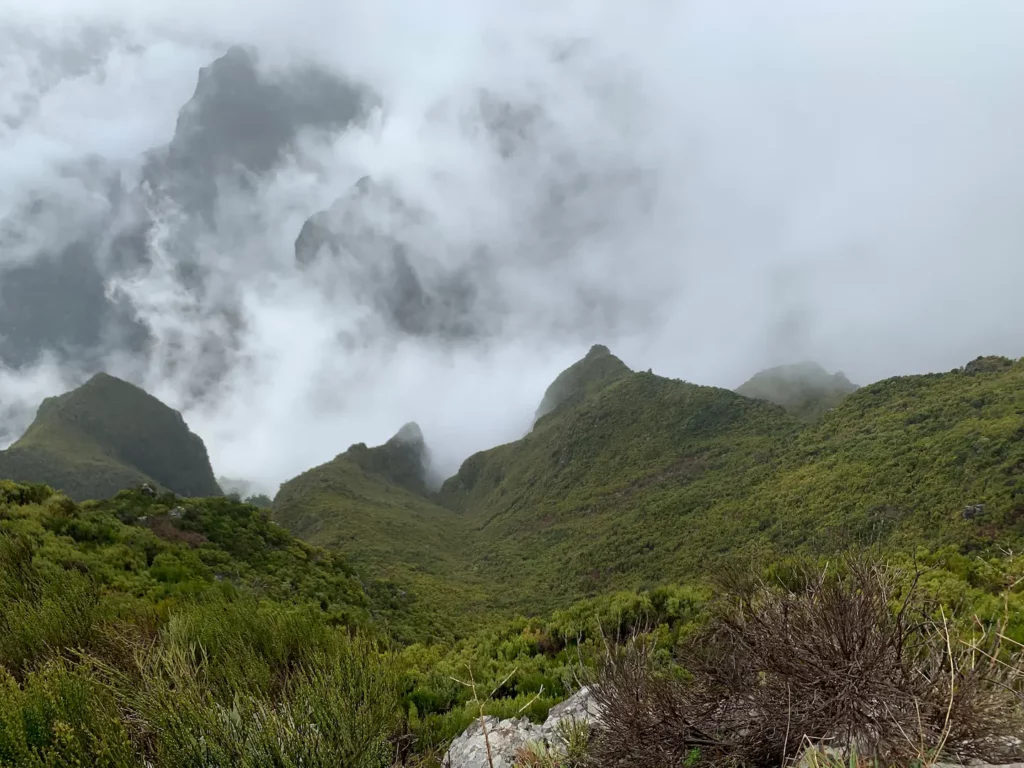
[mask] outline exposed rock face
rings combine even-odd
[[[0,363],[18,367],[32,363],[45,350],[94,368],[103,352],[114,349],[145,355],[151,335],[131,310],[136,297],[126,295],[115,286],[154,265],[154,243],[157,239],[177,283],[191,295],[201,295],[207,279],[197,255],[197,241],[217,226],[219,191],[223,185],[243,195],[283,159],[300,135],[307,131],[330,133],[341,131],[365,115],[375,99],[366,89],[308,65],[270,73],[261,70],[252,51],[235,46],[200,71],[194,95],[181,110],[170,144],[151,150],[144,159],[140,184],[133,189],[125,188],[119,175],[98,159],[69,170],[82,190],[71,205],[55,196],[32,202],[0,225]],[[203,387],[209,386],[224,368],[225,338],[218,338],[204,348],[204,364],[195,367]],[[230,330],[240,321],[233,314],[229,295],[215,309],[214,324]],[[29,251],[12,259],[12,249]]]
[[[307,67],[271,76],[258,71],[256,57],[252,51],[236,46],[199,72],[197,85],[193,97],[180,111],[174,135],[168,146],[153,153],[144,173],[145,182],[169,195],[186,210],[208,215],[216,194],[216,175],[237,172],[259,174],[267,172],[276,164],[303,130],[339,131],[363,115],[370,101],[368,92],[319,69]]]
[[[532,724],[527,718],[500,720],[496,717],[486,716],[483,723],[478,719],[461,735],[452,742],[443,763],[448,768],[492,768],[488,758],[488,744],[493,768],[510,768],[515,764],[521,750],[532,744],[545,745],[556,751],[562,747],[559,725],[567,720],[590,724],[596,721],[599,712],[588,688],[584,687],[570,698],[550,710],[548,717],[543,725]],[[487,733],[486,740],[484,734],[485,726]]]
[[[492,768],[513,768],[521,751],[533,743],[543,742],[543,728],[529,722],[528,718],[502,720],[489,716],[482,720],[477,720],[459,737],[453,741],[443,763],[448,768]],[[485,739],[484,732],[485,726],[487,734]]]
[[[381,446],[369,447],[362,443],[354,444],[343,456],[349,458],[366,472],[374,474],[389,483],[424,496],[427,491],[426,479],[430,465],[430,454],[419,426],[414,421],[402,426],[398,433]]]
[[[982,504],[967,505],[962,511],[962,517],[968,520],[976,518],[984,515],[986,511],[986,506]]]
[[[469,275],[457,269],[450,270],[433,256],[445,250],[426,213],[407,203],[390,184],[364,177],[328,209],[312,216],[304,225],[295,241],[295,259],[301,266],[315,269],[322,286],[343,301],[367,300],[386,323],[402,332],[412,335],[466,336],[474,332],[468,316],[476,293]]]

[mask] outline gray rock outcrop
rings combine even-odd
[[[452,742],[443,762],[446,768],[512,768],[523,750],[531,745],[541,745],[559,752],[563,747],[560,724],[566,721],[591,724],[599,717],[599,711],[589,689],[584,687],[570,698],[552,708],[543,725],[532,724],[527,718],[500,720],[496,717],[488,716],[477,720],[461,735]]]

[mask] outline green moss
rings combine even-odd
[[[213,496],[221,493],[213,474],[203,441],[190,431],[179,413],[133,385],[106,374],[99,374],[77,389],[59,397],[49,398],[40,406],[36,419],[23,436],[8,449],[0,453],[0,477],[31,483],[45,483],[77,499],[108,497],[123,489],[145,483],[186,495]]]

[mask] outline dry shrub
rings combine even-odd
[[[674,768],[686,764],[698,753],[704,756],[726,754],[729,747],[701,727],[707,720],[693,696],[694,686],[672,676],[665,670],[656,669],[649,655],[649,647],[639,635],[609,652],[592,688],[594,699],[602,711],[602,717],[595,727],[590,752],[591,764],[602,767],[644,766],[648,768]]]
[[[944,612],[933,613],[922,603],[914,580],[886,566],[849,561],[840,571],[803,572],[799,588],[784,589],[758,582],[724,596],[709,623],[682,652],[679,661],[692,677],[684,682],[660,676],[636,642],[627,646],[625,657],[609,662],[599,677],[597,697],[607,712],[594,747],[596,765],[676,765],[696,748],[711,762],[736,762],[752,766],[777,766],[795,758],[807,743],[825,743],[844,754],[852,751],[886,765],[908,765],[937,753],[999,761],[1016,757],[1021,747],[1004,739],[1023,732],[1020,653],[1015,667],[1000,644],[999,630],[977,633],[971,640],[957,639]]]

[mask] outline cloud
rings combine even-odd
[[[450,472],[468,452],[521,435],[548,381],[595,342],[607,343],[633,367],[731,387],[761,367],[811,357],[861,383],[896,374],[949,369],[985,352],[1024,356],[1024,317],[1018,308],[1023,278],[1024,94],[1018,86],[1024,73],[1024,8],[1017,2],[814,3],[614,2],[507,3],[496,0],[235,2],[92,0],[0,0],[0,31],[29,42],[0,48],[0,163],[14,179],[0,191],[0,215],[51,248],[75,228],[31,223],[19,212],[27,196],[44,192],[70,215],[99,216],[95,181],[58,170],[93,154],[131,178],[144,150],[167,143],[199,69],[234,42],[257,45],[268,72],[311,60],[374,88],[382,107],[363,128],[332,137],[312,135],[253,190],[236,189],[222,179],[214,226],[190,243],[204,289],[185,289],[176,253],[155,242],[147,269],[110,277],[107,290],[128,303],[154,339],[147,357],[111,350],[105,363],[182,410],[209,445],[218,471],[273,484],[358,442],[382,442],[407,420],[419,421],[437,458]],[[428,216],[415,266],[427,277],[469,273],[478,289],[471,317],[477,333],[461,340],[402,335],[380,320],[359,284],[296,269],[292,248],[302,224],[367,174],[390,183]],[[51,366],[20,379],[18,392],[49,394],[68,383]],[[168,208],[157,228],[172,242],[182,229]],[[40,243],[0,256],[21,263]]]

